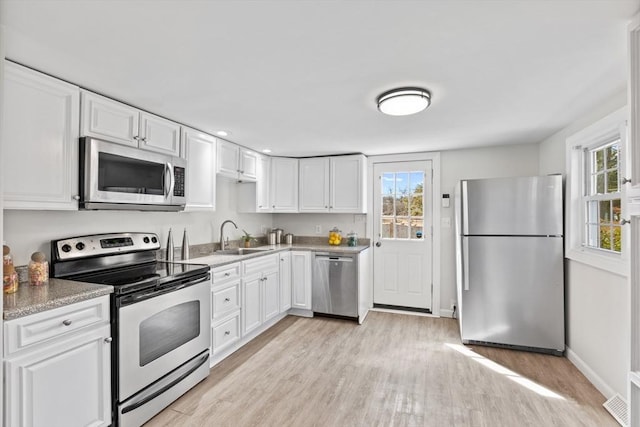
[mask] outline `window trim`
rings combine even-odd
[[[619,169],[620,179],[625,176],[627,148],[627,123],[628,109],[624,107],[610,114],[598,121],[567,138],[566,145],[567,178],[566,183],[565,248],[565,257],[571,260],[586,264],[627,278],[629,268],[628,241],[630,237],[627,227],[622,226],[622,249],[620,254],[614,252],[588,247],[582,244],[586,237],[586,221],[583,194],[587,182],[585,156],[586,150],[599,146],[616,139],[620,139]],[[625,186],[621,184],[620,193],[623,218],[626,212]]]

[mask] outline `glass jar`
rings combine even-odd
[[[29,262],[28,269],[29,283],[34,286],[39,286],[48,284],[49,274],[49,266],[45,256],[42,252],[34,252],[31,257],[31,261]]]
[[[358,240],[357,233],[353,232],[352,232],[347,235],[347,245],[350,247],[354,247],[358,245]]]
[[[18,275],[13,264],[13,260],[10,254],[10,249],[7,245],[3,245],[3,289],[4,293],[9,294],[17,292],[19,285],[19,280]]]
[[[329,245],[337,246],[341,244],[342,242],[342,232],[336,227],[335,227],[329,231],[329,239],[328,241]]]

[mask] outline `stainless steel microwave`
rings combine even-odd
[[[185,192],[186,160],[178,157],[166,155],[93,138],[87,137],[80,139],[80,209],[92,209],[162,211],[183,211],[186,201]]]

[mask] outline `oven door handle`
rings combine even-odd
[[[141,393],[137,398],[122,408],[121,413],[124,414],[140,407],[162,394],[166,391],[180,382],[195,371],[206,362],[210,359],[208,350],[200,356],[193,359],[164,378],[157,383],[149,387],[146,391]],[[162,384],[167,381],[169,382],[166,384]]]
[[[123,296],[120,300],[119,306],[123,307],[143,301],[157,296],[172,292],[204,282],[209,280],[209,275],[196,280],[190,279],[186,279],[183,281],[173,285],[150,292],[144,292],[137,294]]]

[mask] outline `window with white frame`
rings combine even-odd
[[[584,156],[586,161],[585,170],[585,179],[583,204],[585,211],[585,220],[584,245],[591,248],[620,253],[622,248],[621,223],[620,160],[619,156],[621,139],[619,137],[609,142],[585,149]]]
[[[626,108],[615,112],[577,133],[567,139],[567,185],[566,242],[568,258],[616,273],[625,275],[627,259],[625,248],[625,229],[622,225],[624,204],[622,180],[624,171],[624,153],[626,138]]]

